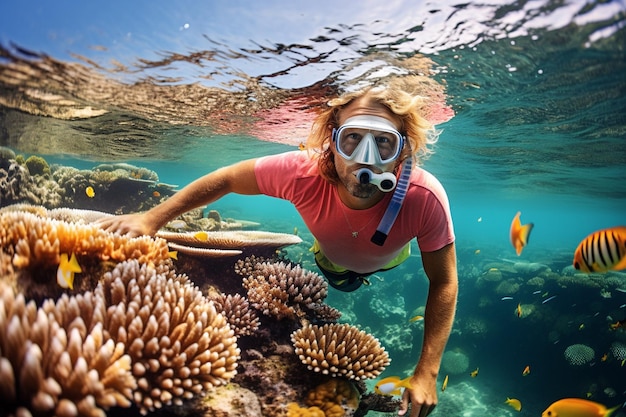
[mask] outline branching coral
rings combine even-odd
[[[143,413],[170,404],[181,404],[182,400],[194,397],[213,387],[227,383],[235,374],[239,352],[234,335],[223,316],[217,313],[213,304],[183,276],[177,275],[164,264],[154,268],[134,260],[121,263],[103,277],[95,290],[72,296],[64,295],[55,302],[49,299],[38,309],[33,301],[26,303],[22,295],[15,296],[13,290],[4,284],[0,288],[0,333],[7,336],[0,339],[0,402],[18,413],[27,410],[33,413],[52,413],[56,415],[105,416],[102,410],[114,406],[128,407],[134,401]]]
[[[254,310],[251,309],[248,300],[239,294],[230,295],[221,293],[210,298],[215,304],[216,310],[226,317],[230,326],[233,330],[236,336],[249,335],[256,331],[259,326],[259,320]]]
[[[270,315],[279,318],[292,318],[305,315],[310,312],[317,317],[316,311],[319,310],[326,315],[330,313],[326,310],[321,310],[322,303],[327,295],[328,285],[324,279],[318,274],[304,269],[297,265],[281,262],[257,262],[254,256],[238,262],[235,269],[240,275],[244,276],[243,283],[248,292],[248,298],[252,305],[266,315]]]
[[[222,315],[217,313],[212,302],[203,296],[200,290],[182,277],[162,266],[159,271],[133,260],[119,264],[112,272],[105,274],[101,289],[110,306],[107,311],[108,322],[107,328],[113,339],[125,344],[133,363],[132,371],[138,382],[138,388],[134,393],[134,400],[144,411],[155,409],[171,402],[180,403],[183,398],[190,398],[215,386],[224,384],[234,376],[240,352],[236,344],[236,338]]]
[[[579,366],[584,365],[592,361],[595,355],[595,351],[590,347],[586,345],[582,344],[574,344],[569,346],[565,349],[564,354],[565,358],[570,365]]]
[[[346,324],[326,324],[322,326],[307,325],[293,332],[291,338],[295,348],[295,352],[303,363],[311,370],[334,376],[343,376],[347,378],[357,380],[375,378],[389,365],[390,361],[388,354],[375,337],[353,326]]]
[[[132,391],[136,386],[136,382],[130,371],[130,357],[124,353],[124,345],[108,338],[100,320],[104,311],[104,303],[92,294],[70,299],[63,297],[57,305],[49,300],[43,308],[37,308],[34,302],[26,302],[21,294],[16,295],[13,290],[0,282],[0,331],[3,336],[0,340],[0,401],[7,410],[14,409],[17,415],[41,414],[95,416],[105,416],[103,410],[113,406],[129,407]],[[79,310],[86,305],[91,306],[84,313],[98,313],[86,323],[78,316],[65,327],[56,319],[64,314],[63,307],[71,303]],[[56,311],[56,315],[49,312]]]

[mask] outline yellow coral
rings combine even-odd
[[[325,413],[318,407],[311,407],[307,408],[305,407],[301,407],[296,403],[289,403],[287,406],[287,417],[326,417]]]
[[[316,406],[323,410],[326,417],[343,417],[346,413],[347,409],[354,411],[358,408],[359,398],[359,394],[353,384],[348,381],[343,379],[333,378],[319,385],[307,394],[306,404],[310,406]]]

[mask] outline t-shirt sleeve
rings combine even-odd
[[[259,189],[263,194],[291,201],[293,198],[293,194],[295,189],[294,184],[298,173],[298,169],[301,165],[300,160],[305,153],[300,151],[293,151],[259,158],[256,162],[254,171]]]
[[[420,223],[417,239],[421,251],[426,252],[432,252],[438,250],[455,241],[455,236],[450,207],[447,195],[442,185],[433,177],[429,177],[429,186],[430,192],[422,208]]]

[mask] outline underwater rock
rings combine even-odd
[[[218,417],[240,417],[263,416],[260,401],[256,394],[248,389],[233,383],[227,385],[218,387],[205,396],[202,402],[205,409],[204,415]]]

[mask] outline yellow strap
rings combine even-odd
[[[316,260],[320,267],[327,271],[340,274],[347,272],[347,269],[336,264],[329,260],[322,252],[317,240],[315,238],[313,245],[309,250],[314,253]],[[411,251],[409,241],[403,248],[398,255],[379,270],[386,270],[391,269],[399,265],[407,259],[409,258]]]

